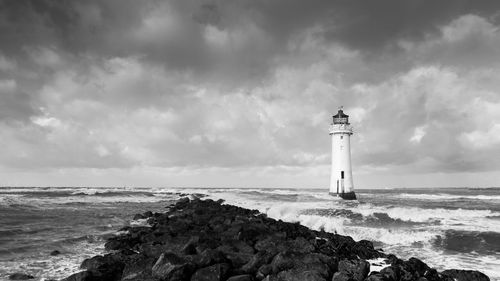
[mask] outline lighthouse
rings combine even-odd
[[[353,133],[352,127],[350,125],[349,120],[349,116],[343,112],[343,107],[340,107],[337,114],[333,116],[333,121],[330,127],[329,133],[332,139],[332,154],[331,177],[329,194],[340,197],[347,200],[355,200],[356,196],[354,190],[351,163],[350,142],[350,138]]]

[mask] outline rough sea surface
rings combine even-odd
[[[365,239],[373,241],[376,247],[405,259],[414,256],[439,270],[452,268],[480,270],[495,280],[500,281],[500,188],[383,189],[379,190],[356,190],[359,201],[346,201],[329,196],[327,190],[209,188],[68,188],[35,187],[19,188],[0,187],[0,280],[6,280],[11,273],[22,272],[36,276],[36,280],[59,279],[77,271],[81,260],[104,252],[104,240],[123,226],[142,223],[130,220],[134,214],[146,211],[162,211],[166,205],[186,194],[201,194],[213,199],[224,199],[227,203],[261,211],[270,217],[286,221],[297,222],[309,227],[351,236],[356,240]],[[61,251],[59,255],[49,255],[54,250]]]

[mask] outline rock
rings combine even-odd
[[[349,274],[345,272],[336,272],[333,276],[332,281],[353,281],[356,279],[353,279],[352,275]]]
[[[300,253],[298,253],[291,251],[283,251],[276,255],[273,259],[271,264],[273,273],[277,274],[281,271],[287,270],[293,268],[296,264],[300,262],[300,260],[304,255]]]
[[[181,251],[183,254],[190,255],[196,254],[196,246],[199,241],[199,237],[197,236],[192,236],[186,244],[182,247]]]
[[[260,267],[263,265],[271,262],[275,254],[264,251],[261,251],[252,256],[252,257],[250,261],[244,265],[243,265],[241,269],[245,272],[250,273],[255,273],[258,269]]]
[[[379,272],[382,274],[392,280],[400,280],[400,271],[399,267],[393,266],[389,266],[384,268]]]
[[[295,269],[310,272],[309,276],[316,276],[316,272],[320,276],[325,279],[329,279],[331,275],[335,270],[337,266],[335,260],[329,257],[325,256],[321,254],[313,253],[307,254],[290,251],[281,252],[274,257],[271,263],[273,273],[277,274],[282,271],[286,271],[291,269]]]
[[[242,275],[239,275],[233,276],[227,279],[227,281],[253,281],[252,275],[246,274]]]
[[[357,281],[361,281],[365,279],[370,271],[370,265],[367,261],[363,260],[341,260],[338,265],[338,270],[339,272],[343,272],[345,273],[353,279]]]
[[[287,247],[284,242],[287,239],[283,237],[286,235],[281,236],[275,235],[270,235],[258,241],[257,241],[254,246],[255,249],[259,251],[278,252],[287,250]]]
[[[87,271],[83,271],[71,275],[68,277],[61,280],[62,281],[94,281],[99,280],[95,278],[92,272]]]
[[[85,259],[80,266],[81,269],[90,269],[97,268],[105,263],[105,258],[102,256],[98,255],[91,258]]]
[[[86,269],[90,272],[95,276],[99,276],[101,278],[110,280],[119,279],[123,270],[124,264],[125,255],[118,253],[108,254],[104,256],[96,256],[92,258],[84,260],[79,268]]]
[[[34,276],[23,273],[16,273],[9,275],[9,280],[27,280],[36,278]]]
[[[263,279],[267,276],[272,273],[272,266],[270,264],[266,264],[262,266],[258,269],[258,270],[256,274],[256,278],[260,280]]]
[[[197,267],[205,267],[218,263],[227,263],[229,260],[224,256],[222,252],[218,251],[219,250],[206,249],[198,255],[190,259]]]
[[[146,217],[142,214],[135,214],[133,218],[133,220],[145,219]]]
[[[379,273],[376,273],[372,274],[365,279],[365,281],[397,281],[397,279],[392,279],[388,277],[383,274]]]
[[[156,260],[153,258],[142,255],[137,255],[130,259],[124,267],[122,273],[121,281],[135,281],[153,279],[152,274],[152,267]]]
[[[168,252],[161,255],[153,266],[152,269],[152,273],[153,277],[164,280],[177,281],[187,280],[191,273],[192,266],[187,263],[184,259],[171,252]]]
[[[373,244],[371,241],[363,240],[361,240],[352,245],[352,250],[353,252],[362,259],[371,259],[380,257],[384,257],[386,255],[383,253],[381,253],[374,249]]]
[[[314,245],[309,242],[309,241],[302,237],[297,237],[296,239],[292,241],[289,245],[289,248],[295,251],[305,253],[310,253],[314,251],[315,249]]]
[[[50,253],[51,256],[55,256],[61,254],[61,252],[57,250],[55,250],[51,252]]]
[[[202,268],[198,270],[192,275],[191,280],[192,281],[220,281],[225,280],[229,271],[230,267],[230,265],[226,263],[219,263],[221,264],[216,264],[211,266]]]
[[[452,269],[441,272],[441,274],[452,278],[456,281],[490,281],[489,277],[482,273],[478,271],[468,270],[463,270]]]
[[[326,281],[326,280],[321,274],[316,271],[312,270],[295,269],[284,271],[283,271],[277,274],[278,280],[297,281]]]
[[[412,257],[406,262],[405,263],[405,264],[411,273],[412,272],[417,273],[417,276],[424,276],[426,273],[430,268],[425,263],[420,260],[416,258]]]

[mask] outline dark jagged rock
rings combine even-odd
[[[393,279],[389,277],[386,275],[379,273],[373,273],[375,274],[371,274],[364,280],[367,281],[396,281],[399,279]]]
[[[57,256],[57,255],[61,254],[61,252],[57,250],[55,250],[51,252],[50,255],[53,256]]]
[[[216,264],[211,266],[202,268],[196,271],[191,278],[191,281],[221,281],[226,280],[226,278],[230,269],[230,265],[226,263],[219,263],[221,264]]]
[[[396,267],[391,265],[382,269],[380,272],[382,274],[391,280],[400,280],[400,271],[399,267]]]
[[[473,281],[471,280],[480,281],[490,281],[489,277],[482,273],[478,271],[466,270],[462,270],[453,269],[449,270],[442,271],[441,274],[452,278],[457,281]]]
[[[109,253],[105,255],[86,259],[81,266],[85,270],[67,277],[64,281],[115,281],[218,280],[239,281],[270,280],[343,281],[427,281],[476,280],[489,280],[484,274],[477,272],[452,270],[439,273],[414,257],[405,261],[393,255],[383,253],[375,249],[370,241],[364,240],[356,242],[351,237],[320,231],[311,230],[297,223],[289,223],[269,218],[255,210],[250,210],[229,205],[222,205],[223,201],[192,199],[186,197],[167,207],[166,213],[157,213],[147,212],[136,215],[135,219],[147,219],[148,226],[128,226],[121,229],[122,234],[108,238],[105,246]],[[368,276],[370,266],[366,259],[385,258],[390,265],[379,272],[373,272]]]
[[[101,280],[99,279],[92,274],[94,273],[87,271],[83,271],[71,275],[68,277],[60,281],[92,281]]]
[[[153,277],[163,280],[180,281],[188,279],[192,272],[193,266],[184,259],[174,253],[168,252],[161,255],[153,266],[152,269],[152,273]]]
[[[341,260],[338,265],[338,271],[345,274],[354,280],[359,281],[360,281],[364,280],[370,271],[370,265],[367,261],[363,260]]]
[[[36,278],[34,276],[23,273],[16,273],[9,275],[9,280],[27,280]]]
[[[227,279],[227,281],[253,281],[252,275],[246,274],[242,275],[239,275],[233,276]]]

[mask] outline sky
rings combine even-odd
[[[86,1],[24,0],[0,0],[0,186],[108,186],[328,188],[330,176],[331,142],[328,130],[332,115],[343,105],[355,130],[351,140],[352,163],[355,188],[434,187],[483,187],[500,186],[500,1],[433,0],[413,1],[389,0],[376,1],[290,0],[184,0],[180,1],[90,0]]]

